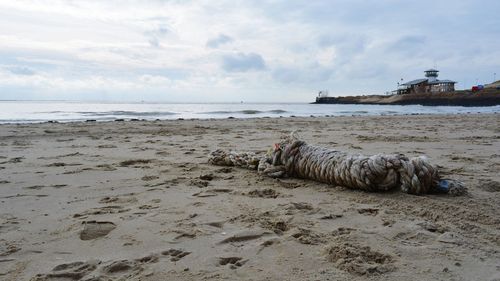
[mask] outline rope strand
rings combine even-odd
[[[465,193],[466,189],[461,182],[450,180],[443,181],[439,176],[437,167],[431,164],[425,156],[408,158],[402,154],[379,154],[371,156],[366,156],[358,154],[350,154],[340,151],[309,145],[299,139],[296,133],[284,137],[265,155],[261,157],[249,152],[242,153],[228,152],[219,149],[210,153],[209,160],[210,164],[225,166],[236,166],[251,169],[257,169],[259,173],[273,178],[286,177],[295,177],[313,180],[329,184],[343,186],[348,188],[369,191],[385,191],[398,188],[403,192],[411,194],[424,194],[432,192],[447,192],[454,195],[459,195]]]

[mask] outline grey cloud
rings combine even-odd
[[[400,53],[404,55],[416,55],[422,53],[424,50],[427,39],[425,36],[415,35],[411,35],[407,36],[403,36],[396,41],[391,44],[387,47],[387,51],[391,52]]]
[[[10,72],[14,74],[23,75],[28,75],[26,76],[33,75],[37,72],[27,67],[23,66],[9,66],[5,68]]]
[[[301,77],[301,73],[300,69],[292,68],[281,67],[275,70],[274,70],[272,75],[275,80],[286,83],[296,81],[300,79]]]
[[[322,34],[324,35],[319,36],[317,40],[318,45],[321,47],[328,47],[333,45],[336,43],[341,42],[343,41],[342,38],[337,35],[326,34]]]
[[[221,34],[215,38],[211,39],[207,41],[206,46],[211,48],[215,48],[219,47],[219,46],[233,41],[233,38],[230,37],[224,34]]]
[[[381,79],[386,78],[389,68],[386,64],[382,62],[373,61],[369,64],[359,63],[347,66],[345,70],[345,74],[351,79]]]
[[[243,72],[253,70],[262,70],[266,68],[265,62],[261,55],[254,53],[250,53],[246,54],[242,53],[236,53],[238,54],[224,55],[222,58],[222,67],[225,71],[230,72]]]

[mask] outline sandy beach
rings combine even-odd
[[[500,114],[447,115],[246,119],[57,123],[0,125],[0,280],[500,280]],[[465,196],[432,195],[416,196],[399,192],[367,193],[300,179],[274,179],[261,176],[250,170],[209,165],[207,155],[216,148],[263,153],[284,134],[296,129],[307,143],[363,154],[402,153],[408,156],[426,155],[440,167],[443,176],[463,181],[469,189]]]

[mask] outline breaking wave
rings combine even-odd
[[[248,110],[232,111],[218,111],[202,112],[199,114],[211,114],[215,115],[222,114],[243,114],[247,115],[262,114],[266,113],[277,114],[286,113],[287,111],[279,109],[273,110],[263,111],[251,109],[246,109]]]
[[[146,112],[130,111],[105,111],[101,112],[75,112],[84,116],[166,116],[175,115],[176,113],[165,111],[150,111]]]

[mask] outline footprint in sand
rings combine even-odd
[[[228,265],[229,264],[231,269],[235,269],[244,265],[248,260],[243,260],[243,258],[239,257],[219,257],[218,260],[218,264],[224,266]]]
[[[36,281],[49,280],[79,280],[95,270],[100,262],[96,260],[94,261],[83,262],[81,261],[58,265],[52,269],[52,272],[47,274],[39,274],[35,276],[32,280]]]
[[[113,148],[117,148],[117,146],[115,145],[109,144],[105,144],[103,145],[99,145],[96,147],[100,149]]]
[[[361,209],[357,209],[357,210],[359,214],[375,216],[378,215],[379,211],[379,209],[375,208],[359,208]]]
[[[0,242],[0,257],[5,256],[7,256],[13,253],[17,252],[22,249],[21,248],[13,242],[9,242],[5,240],[1,239]]]
[[[118,260],[120,261],[115,261],[108,265],[103,267],[102,270],[105,274],[112,275],[124,273],[132,271],[133,272],[137,272],[142,271],[143,268],[137,263],[133,261],[127,260]]]
[[[95,170],[106,171],[113,171],[117,170],[113,165],[109,164],[101,164],[96,166]]]
[[[11,214],[0,214],[0,234],[5,233],[12,231],[17,231],[24,222],[25,224],[26,220],[25,219],[21,219],[16,217]]]
[[[32,185],[34,186],[29,186],[23,187],[23,189],[34,190],[40,190],[44,187],[46,186],[42,185]]]
[[[312,230],[303,228],[297,228],[297,230],[290,236],[296,239],[296,241],[302,244],[311,245],[316,245],[326,243],[327,239],[327,235],[320,233],[313,232]]]
[[[500,182],[496,181],[488,180],[481,180],[477,186],[480,189],[489,192],[500,192]]]
[[[87,221],[89,222],[83,222],[84,226],[84,228],[80,233],[80,239],[83,240],[92,240],[101,237],[105,236],[109,233],[114,229],[116,228],[116,227],[115,223],[103,221],[105,222],[91,221]]]
[[[106,196],[99,200],[99,203],[104,204],[114,203],[118,204],[131,203],[135,203],[138,201],[136,197],[130,196]]]
[[[155,180],[160,178],[157,176],[149,175],[151,176],[144,176],[140,179],[143,181],[150,181]]]
[[[159,208],[159,206],[149,205],[151,204],[144,204],[146,205],[142,205],[138,207],[138,209],[143,210],[150,210]]]
[[[144,265],[159,262],[159,254],[152,254],[147,256],[133,260],[121,260],[104,262],[96,260],[93,260],[85,262],[80,261],[58,265],[52,269],[51,273],[45,274],[38,274],[30,280],[38,281],[61,280],[80,280],[84,278],[88,281],[93,280],[128,280],[144,270]],[[88,274],[92,274],[93,276],[89,278]]]
[[[217,196],[218,194],[214,192],[208,191],[201,191],[203,192],[199,192],[192,194],[192,196],[204,198],[202,197],[210,197]]]
[[[152,162],[152,160],[148,159],[133,159],[129,160],[123,161],[119,163],[119,166],[124,167],[130,167],[130,166],[134,167],[134,168],[143,166]]]
[[[274,199],[280,196],[281,194],[277,191],[273,189],[269,188],[264,188],[266,189],[256,189],[252,190],[244,194],[250,197],[266,198],[270,198]]]
[[[73,218],[77,218],[86,217],[92,215],[101,215],[108,214],[123,213],[128,211],[131,210],[118,205],[111,205],[109,206],[100,207],[96,208],[92,208],[80,213],[75,214],[74,213]]]
[[[184,257],[190,254],[191,254],[191,252],[175,249],[168,249],[170,250],[163,251],[161,254],[165,256],[170,256],[171,258],[170,260],[174,262],[178,261]]]
[[[124,235],[120,236],[120,239],[124,241],[123,246],[130,246],[139,245],[143,243],[142,241],[136,239],[135,236],[131,235]]]
[[[356,242],[342,241],[338,241],[326,248],[327,254],[327,259],[331,262],[335,263],[336,267],[351,273],[362,275],[369,274],[381,274],[395,270],[395,266],[392,264],[395,262],[395,258],[391,255],[372,250],[369,246],[364,246],[354,243]]]
[[[265,241],[260,244],[260,248],[257,252],[257,254],[258,254],[266,248],[273,245],[281,243],[279,242],[281,241],[277,238],[272,238],[270,239]]]
[[[305,202],[291,202],[287,204],[283,204],[277,205],[281,208],[279,209],[285,210],[285,214],[288,215],[293,215],[299,213],[305,213],[311,215],[316,213],[320,211],[322,209],[318,208],[314,208],[312,204]]]

